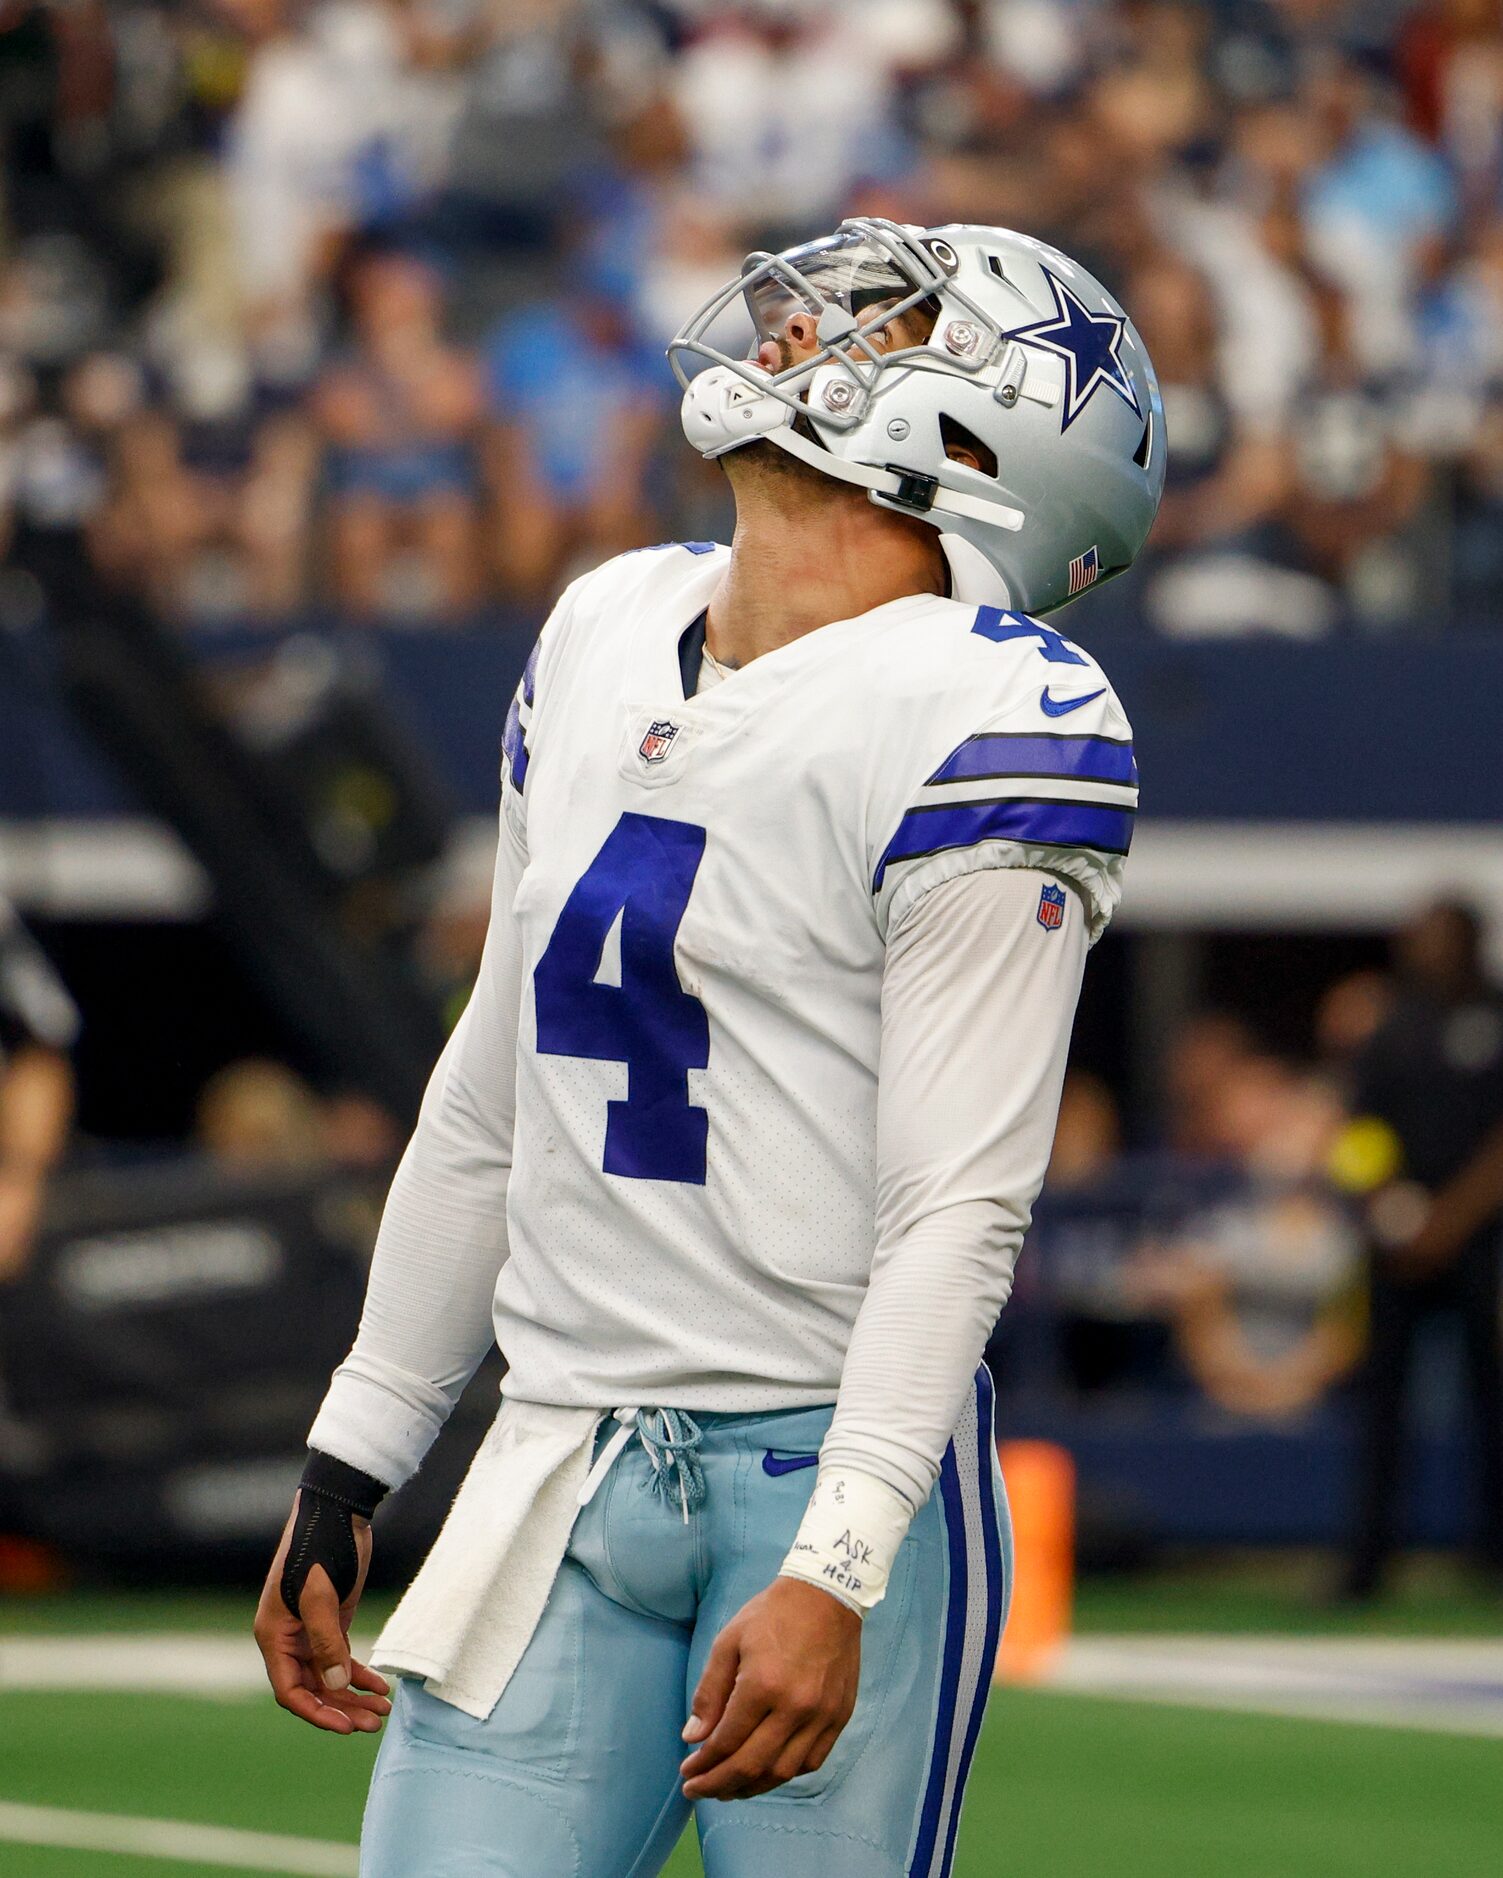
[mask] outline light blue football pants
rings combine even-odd
[[[668,1858],[691,1811],[680,1790],[681,1730],[712,1643],[726,1622],[778,1573],[812,1490],[814,1467],[788,1464],[816,1453],[833,1412],[829,1407],[764,1415],[698,1415],[706,1499],[685,1523],[680,1505],[652,1489],[653,1471],[639,1441],[630,1441],[581,1515],[540,1624],[492,1715],[478,1722],[408,1681],[400,1684],[375,1771],[362,1835],[361,1878],[652,1878]],[[1011,1535],[992,1431],[992,1383],[982,1370],[945,1459],[939,1484],[902,1544],[885,1599],[864,1621],[858,1705],[823,1767],[764,1796],[694,1807],[707,1878],[945,1878],[951,1870],[963,1788],[978,1734],[1011,1582]]]

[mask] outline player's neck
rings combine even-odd
[[[759,481],[749,486],[736,481],[737,519],[729,568],[709,607],[707,641],[713,658],[735,668],[836,620],[853,618],[887,602],[910,595],[945,591],[945,564],[935,531],[876,507],[860,492],[825,483],[828,499],[800,500],[800,490]]]

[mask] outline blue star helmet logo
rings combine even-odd
[[[1119,354],[1128,321],[1111,313],[1092,313],[1071,289],[1047,268],[1041,268],[1055,298],[1055,316],[1014,330],[1006,337],[1052,352],[1063,360],[1065,367],[1065,398],[1061,432],[1068,429],[1102,385],[1117,394],[1139,418],[1143,417],[1139,401]]]

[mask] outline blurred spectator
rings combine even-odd
[[[1237,407],[1223,383],[1215,305],[1205,279],[1189,264],[1164,254],[1142,265],[1131,278],[1126,297],[1155,363],[1163,394],[1169,467],[1164,500],[1153,532],[1147,605],[1156,624],[1180,637],[1263,629],[1301,635],[1312,618],[1324,625],[1329,609],[1322,595],[1291,591],[1291,575],[1273,564],[1272,524],[1283,504],[1290,477],[1288,441],[1266,411],[1259,422]],[[1172,557],[1172,571],[1163,571],[1163,557]]]
[[[1250,1032],[1240,1019],[1228,1013],[1206,1012],[1189,1021],[1170,1041],[1165,1057],[1163,1137],[1168,1150],[1189,1160],[1217,1160],[1233,1154],[1235,1134],[1228,1110],[1235,1080],[1255,1060]]]
[[[211,1077],[200,1095],[195,1121],[195,1142],[228,1175],[313,1171],[327,1167],[348,1171],[388,1172],[399,1158],[403,1136],[397,1124],[381,1106],[358,1090],[345,1089],[322,1101],[301,1077],[283,1063],[260,1059],[245,1059],[231,1063]]]
[[[674,68],[672,98],[688,133],[694,193],[760,242],[764,235],[799,239],[838,216],[855,184],[900,173],[912,159],[898,111],[898,74],[944,57],[955,41],[955,19],[937,0],[907,0],[900,7],[871,0],[740,0],[739,4],[711,6],[704,24]]]
[[[1316,1047],[1321,1060],[1337,1073],[1345,1069],[1370,1040],[1388,1014],[1394,992],[1389,974],[1375,970],[1358,970],[1340,978],[1327,988],[1317,1007],[1314,1026]]]
[[[1441,148],[1452,164],[1467,203],[1480,204],[1494,200],[1503,174],[1503,47],[1498,9],[1492,0],[1441,0],[1415,8],[1397,40],[1397,65],[1404,81],[1411,123],[1422,137]]]
[[[454,132],[447,194],[456,232],[479,250],[489,289],[502,306],[537,293],[582,199],[598,189],[608,170],[607,132],[638,120],[651,124],[665,115],[656,60],[661,41],[649,22],[656,8],[582,5],[578,0],[508,0],[506,5],[473,6],[476,54]]]
[[[380,1172],[394,1167],[405,1143],[405,1133],[381,1106],[356,1090],[344,1090],[330,1097],[324,1105],[322,1132],[326,1154],[335,1168]]]
[[[1112,1166],[1121,1151],[1121,1129],[1116,1104],[1103,1080],[1087,1072],[1070,1069],[1064,1083],[1046,1184],[1053,1195],[1061,1190],[1084,1187],[1101,1178]]]
[[[197,1143],[227,1174],[304,1170],[321,1166],[326,1157],[321,1111],[315,1094],[292,1070],[277,1062],[249,1059],[228,1065],[209,1080],[199,1100],[195,1128]]]
[[[1371,1343],[1366,1376],[1361,1475],[1346,1590],[1356,1598],[1378,1591],[1394,1545],[1409,1420],[1407,1400],[1419,1327],[1431,1317],[1449,1317],[1460,1331],[1477,1446],[1481,1558],[1496,1573],[1503,1573],[1503,1360],[1500,1356],[1498,1262],[1503,1200],[1503,993],[1483,975],[1478,919],[1462,904],[1441,902],[1418,915],[1395,939],[1396,992],[1390,1011],[1356,1061],[1350,1104],[1366,1153],[1357,1158],[1346,1143],[1350,1184],[1364,1190],[1371,1293]]]
[[[1284,1418],[1312,1407],[1353,1368],[1362,1349],[1357,1301],[1358,1239],[1320,1176],[1341,1115],[1327,1086],[1262,1057],[1241,1064],[1229,1110],[1248,1184],[1239,1193],[1190,1218],[1172,1239],[1139,1252],[1127,1277],[1128,1294],[1140,1308],[1159,1309],[1170,1319],[1179,1356],[1204,1393],[1229,1412],[1257,1418]]]
[[[1301,206],[1307,244],[1318,267],[1351,304],[1354,352],[1369,369],[1392,370],[1404,360],[1410,335],[1406,299],[1420,272],[1425,253],[1446,236],[1458,211],[1450,172],[1440,156],[1399,123],[1394,103],[1356,59],[1325,52],[1313,63],[1302,102],[1317,139],[1319,158],[1305,179]]]
[[[69,381],[76,432],[112,467],[111,487],[91,530],[91,544],[101,570],[145,593],[162,612],[212,618],[235,614],[276,620],[302,604],[315,459],[312,429],[300,412],[271,408],[249,380],[247,355],[233,350],[198,349],[178,355],[172,381],[159,399],[147,402],[141,376],[126,361],[97,355],[85,360]]]
[[[480,407],[478,379],[469,359],[444,341],[440,284],[434,270],[413,257],[385,252],[360,261],[351,277],[352,342],[348,352],[328,369],[317,391],[316,412],[327,444],[326,473],[332,576],[337,601],[347,612],[366,618],[382,610],[459,614],[472,607],[478,596],[477,544],[479,481],[473,438]]]
[[[607,556],[658,538],[650,503],[649,469],[672,399],[673,383],[659,346],[642,341],[632,319],[632,279],[599,257],[584,264],[576,292],[524,308],[505,319],[487,344],[486,379],[493,430],[490,455],[496,553],[505,586],[518,595],[540,598],[569,575]]]
[[[73,1115],[73,1080],[68,1055],[78,1035],[78,1015],[67,993],[10,908],[0,900],[0,1285],[19,1276],[29,1260],[48,1181],[66,1146]]]
[[[1402,534],[1415,523],[1427,489],[1424,466],[1405,445],[1400,426],[1401,411],[1394,382],[1365,371],[1354,345],[1352,303],[1334,288],[1321,283],[1314,291],[1322,346],[1312,376],[1296,406],[1291,477],[1282,521],[1302,565],[1333,585],[1355,614],[1375,623],[1389,623],[1414,610],[1420,599],[1417,556]]]
[[[310,293],[331,271],[342,240],[353,232],[400,225],[414,205],[441,184],[462,92],[455,73],[469,45],[463,6],[447,9],[377,0],[329,0],[305,7],[290,0],[218,0],[252,47],[243,89],[228,135],[226,173],[234,215],[242,286],[258,328],[271,329],[313,318]]]
[[[1163,394],[1170,459],[1169,481],[1155,529],[1155,546],[1194,549],[1233,544],[1276,512],[1284,486],[1284,457],[1278,433],[1256,432],[1238,415],[1221,382],[1215,307],[1205,282],[1190,266],[1167,256],[1146,263],[1132,278],[1126,294],[1153,358]]]

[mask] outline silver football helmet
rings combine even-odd
[[[1129,566],[1143,546],[1163,492],[1166,456],[1162,402],[1147,351],[1121,307],[1093,277],[1052,247],[1014,231],[967,224],[921,229],[875,218],[851,218],[831,236],[778,254],[759,252],[684,325],[668,349],[684,393],[681,422],[691,444],[709,458],[763,438],[829,476],[866,488],[876,504],[919,517],[939,529],[956,598],[1044,614]],[[750,313],[757,343],[782,340],[789,319],[800,311],[813,321],[818,350],[771,372],[753,358],[732,356],[728,314],[739,298]],[[984,464],[980,469],[949,454],[957,444]]]

